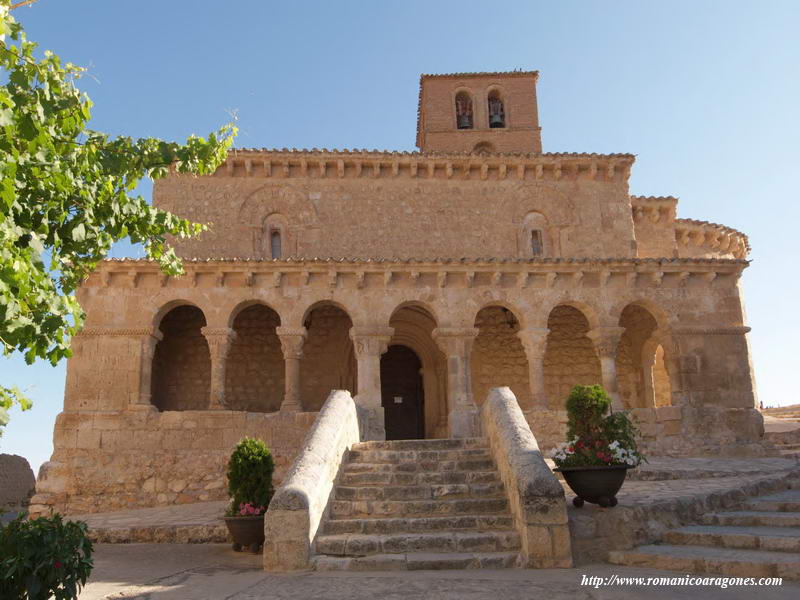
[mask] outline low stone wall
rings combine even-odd
[[[295,571],[309,569],[314,540],[325,513],[327,505],[342,463],[351,446],[359,441],[359,424],[357,407],[349,392],[335,389],[327,399],[302,446],[302,451],[295,460],[281,487],[277,490],[269,506],[265,522],[264,569],[268,571]]]
[[[236,443],[245,436],[263,439],[271,449],[276,465],[275,479],[279,482],[299,450],[306,433],[317,413],[253,413],[221,410],[159,412],[153,407],[141,410],[106,412],[63,412],[58,416],[55,427],[53,457],[41,469],[30,509],[32,515],[46,514],[54,510],[67,514],[80,514],[226,499],[225,471],[228,459]]]
[[[0,454],[0,512],[6,509],[11,510],[26,508],[33,493],[35,484],[35,478],[32,470],[27,460],[22,456],[7,454]]]
[[[543,458],[536,441],[511,389],[507,387],[492,388],[481,412],[483,428],[506,489],[515,523],[521,537],[521,566],[531,568],[572,567],[572,557],[564,491]]]

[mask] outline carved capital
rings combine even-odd
[[[303,346],[308,333],[305,327],[296,328],[282,327],[277,327],[276,332],[280,341],[284,359],[301,359],[303,356]]]
[[[442,351],[448,356],[467,356],[470,352],[475,339],[477,337],[479,330],[473,327],[467,328],[441,328],[435,328],[432,332],[432,336]]]
[[[236,337],[236,333],[233,329],[225,327],[221,328],[214,328],[205,326],[200,329],[208,344],[212,360],[216,357],[223,359],[226,357],[231,344]]]
[[[528,360],[537,359],[541,359],[545,353],[548,334],[550,330],[547,328],[529,328],[520,330],[516,333],[525,350]]]
[[[587,332],[586,336],[593,341],[596,351],[600,357],[615,357],[619,341],[626,328],[621,327],[599,327]]]
[[[354,351],[357,358],[364,358],[370,356],[379,356],[386,352],[391,338],[394,333],[394,329],[390,327],[351,327],[349,334],[354,346]]]

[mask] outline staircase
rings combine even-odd
[[[362,442],[353,446],[333,493],[328,516],[316,540],[315,569],[320,570],[394,570],[496,568],[516,566],[521,541],[514,527],[503,485],[485,438],[468,439],[417,440]]]
[[[663,543],[641,546],[628,551],[612,551],[608,560],[613,564],[690,572],[715,573],[740,577],[781,577],[789,579],[800,579],[800,490],[795,489],[750,499],[741,510],[712,513],[703,516],[702,523],[666,532]]]

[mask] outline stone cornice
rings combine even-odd
[[[573,153],[509,154],[431,153],[354,150],[238,149],[229,152],[227,159],[214,173],[213,177],[231,177],[337,179],[346,178],[382,178],[500,180],[565,180],[584,179],[602,181],[626,181],[635,158],[632,154],[585,154]]]
[[[730,227],[715,223],[684,218],[675,220],[675,235],[677,243],[684,246],[704,246],[715,252],[722,253],[728,252],[738,259],[744,259],[751,250],[747,236],[743,233]]]
[[[671,329],[669,333],[676,335],[743,335],[750,332],[751,328],[747,326],[708,327],[702,326],[679,326]]]
[[[108,336],[143,337],[150,336],[160,340],[163,338],[163,333],[160,331],[151,327],[141,327],[137,328],[125,327],[85,327],[76,333],[75,337]]]
[[[296,259],[279,260],[251,260],[237,259],[184,261],[186,276],[172,279],[163,275],[155,262],[138,259],[115,259],[103,261],[83,287],[145,288],[156,289],[168,286],[187,288],[240,287],[273,287],[324,286],[333,289],[340,287],[455,287],[511,286],[521,288],[599,288],[621,281],[626,287],[641,286],[683,287],[693,283],[703,286],[735,284],[748,261],[733,259],[651,259],[643,258],[609,259],[468,259],[397,260],[382,259]]]
[[[635,223],[639,223],[646,219],[653,223],[668,222],[675,220],[678,201],[675,197],[630,196],[633,219]]]

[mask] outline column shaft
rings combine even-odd
[[[213,410],[221,410],[226,408],[225,395],[225,375],[227,356],[236,334],[232,329],[226,327],[220,328],[202,327],[201,332],[207,341],[209,349],[211,369],[209,408]]]
[[[618,343],[625,329],[621,327],[597,327],[586,334],[593,342],[600,362],[602,379],[602,384],[612,401],[612,408],[619,411],[624,409],[619,395],[617,382],[616,357]]]
[[[355,354],[357,361],[357,370],[358,388],[355,400],[359,410],[359,421],[362,440],[386,440],[385,417],[381,399],[380,356],[386,352],[394,330],[388,327],[353,327],[350,331],[350,336],[353,341]]]
[[[531,395],[531,408],[548,408],[546,394],[544,372],[544,358],[549,330],[545,328],[529,328],[521,330],[517,333],[525,351],[528,363],[529,384]]]
[[[279,327],[275,330],[280,340],[285,363],[285,390],[284,397],[280,410],[284,412],[297,412],[302,411],[302,404],[300,392],[300,362],[303,356],[303,348],[307,333],[306,327],[295,328]]]
[[[447,357],[448,391],[448,403],[449,407],[448,422],[450,436],[454,438],[473,437],[480,435],[480,424],[478,416],[478,410],[472,394],[471,379],[471,368],[470,359],[472,346],[478,333],[477,328],[435,328],[432,333],[434,339]]]

